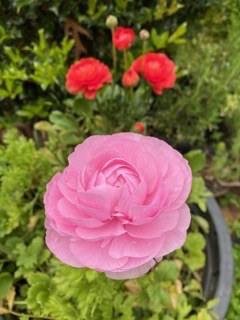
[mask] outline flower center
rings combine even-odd
[[[140,179],[138,174],[136,170],[131,165],[120,159],[114,159],[106,164],[102,169],[101,172],[103,174],[106,183],[117,188],[124,185],[129,189],[129,190],[131,194],[140,182]]]

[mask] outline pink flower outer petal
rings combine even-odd
[[[177,210],[169,211],[165,210],[165,211],[159,213],[154,219],[147,223],[139,225],[131,224],[126,225],[126,230],[131,236],[143,239],[150,239],[160,237],[164,232],[172,230],[176,228],[178,224],[180,212],[176,209]]]
[[[77,258],[69,249],[69,239],[62,236],[58,233],[52,229],[47,229],[46,236],[46,244],[50,251],[60,260],[68,265],[75,267],[84,267],[84,265],[81,265]]]
[[[116,280],[121,280],[132,279],[137,278],[144,275],[145,274],[152,268],[153,268],[156,263],[153,258],[151,260],[142,265],[139,266],[135,268],[130,269],[126,271],[118,272],[106,272],[106,276],[109,278]]]
[[[133,238],[126,233],[124,234],[119,236],[112,239],[110,246],[108,251],[110,256],[116,259],[118,259],[122,257],[137,258],[145,258],[154,256],[158,253],[160,249],[163,244],[163,242],[161,238],[144,239],[138,238]]]

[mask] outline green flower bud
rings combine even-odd
[[[111,29],[116,27],[118,25],[118,21],[117,17],[113,16],[114,15],[109,15],[106,19],[106,26]]]
[[[149,30],[143,29],[139,32],[139,35],[140,39],[144,41],[149,39],[150,35],[148,31]]]

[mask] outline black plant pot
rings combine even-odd
[[[207,201],[207,212],[203,213],[197,206],[192,206],[192,212],[205,218],[208,220],[210,229],[208,234],[206,236],[207,243],[206,248],[206,264],[203,273],[203,287],[204,295],[207,300],[215,298],[219,298],[219,303],[212,309],[218,316],[220,320],[224,320],[227,312],[231,296],[233,281],[233,264],[232,245],[230,236],[220,208],[216,200],[211,196]]]

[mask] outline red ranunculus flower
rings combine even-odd
[[[137,72],[133,69],[130,69],[125,72],[124,73],[122,77],[122,83],[124,87],[132,87],[136,85],[139,81],[139,76]]]
[[[97,90],[103,87],[104,83],[110,83],[112,80],[112,76],[108,66],[102,63],[98,59],[92,58],[82,58],[71,66],[66,76],[66,87],[70,93],[75,94],[82,92],[86,99],[95,99]]]
[[[118,27],[114,30],[113,35],[113,39],[112,37],[113,44],[117,49],[121,50],[121,51],[129,48],[132,44],[135,38],[135,34],[133,30],[130,28]]]
[[[156,94],[161,95],[163,89],[170,88],[174,86],[176,79],[176,67],[173,61],[168,58],[165,54],[159,53],[151,53],[151,52],[137,58],[133,63],[130,68],[134,69],[137,73],[142,74],[145,80],[149,83],[153,90]]]

